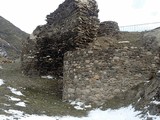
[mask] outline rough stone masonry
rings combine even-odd
[[[64,3],[60,4],[58,8],[54,12],[49,15],[47,15],[47,24],[43,25],[44,26],[39,26],[34,30],[33,34],[30,39],[26,40],[24,44],[22,55],[22,68],[25,74],[32,75],[30,74],[47,75],[52,75],[56,77],[62,77],[63,75],[63,61],[64,53],[68,51],[72,51],[77,49],[80,48],[85,48],[90,43],[94,41],[97,35],[97,31],[99,27],[98,12],[98,8],[97,4],[95,0],[65,0]]]
[[[54,12],[47,16],[47,24],[42,26],[38,26],[34,31],[32,36],[23,44],[22,59],[22,68],[24,73],[30,75],[50,75],[63,78],[63,100],[72,100],[85,102],[93,104],[100,105],[120,94],[125,92],[134,87],[149,80],[154,76],[149,74],[158,70],[159,58],[159,52],[157,49],[160,47],[155,47],[154,46],[155,50],[146,48],[146,46],[150,46],[150,41],[149,44],[145,41],[148,37],[141,33],[120,33],[119,30],[118,23],[110,21],[101,23],[100,28],[99,27],[98,12],[98,8],[97,4],[95,0],[65,0],[65,2],[59,5],[58,9]],[[158,43],[155,38],[153,42]],[[96,33],[99,32],[99,35]],[[146,40],[149,41],[150,39]]]
[[[132,88],[140,84],[147,82],[151,78],[150,73],[155,70],[156,71],[159,58],[157,53],[153,53],[144,49],[143,47],[138,47],[130,41],[127,42],[118,40],[103,38],[99,38],[94,44],[89,47],[85,49],[81,49],[74,51],[69,51],[65,53],[64,60],[64,77],[63,100],[71,100],[84,102],[99,105],[101,105],[119,95],[126,92]],[[113,42],[105,47],[95,47],[98,45],[103,45],[110,40]]]

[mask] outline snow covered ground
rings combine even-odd
[[[9,87],[8,87],[11,91],[12,93],[19,96],[23,96],[23,95],[19,90],[18,92],[15,88]]]
[[[112,110],[110,109],[103,111],[99,109],[97,109],[93,110],[88,113],[88,116],[79,118],[78,117],[66,116],[62,117],[56,116],[51,117],[43,115],[42,116],[34,115],[25,115],[22,111],[14,110],[5,110],[6,113],[12,114],[12,116],[11,117],[7,117],[3,115],[0,115],[0,119],[6,120],[5,119],[13,120],[14,118],[18,118],[20,120],[36,120],[34,119],[43,120],[146,120],[146,118],[141,118],[139,114],[141,112],[139,111],[135,111],[133,107],[130,105],[131,106],[120,108],[121,109]],[[148,116],[153,118],[153,120],[160,120],[160,117],[158,116],[154,116],[148,115]]]
[[[3,80],[1,78],[0,81],[0,86],[4,84]]]

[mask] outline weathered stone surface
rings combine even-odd
[[[120,31],[119,32],[119,27],[117,22],[111,21],[104,21],[106,22],[102,22],[101,21],[100,26],[98,33],[98,36],[104,36],[117,37]]]
[[[96,2],[93,0],[67,0],[63,3],[62,3],[56,11],[47,16],[47,24],[42,26],[38,26],[29,39],[25,41],[22,54],[22,67],[25,74],[34,74],[41,75],[48,74],[63,78],[63,100],[73,100],[96,104],[97,105],[101,105],[107,101],[111,101],[116,97],[131,90],[130,93],[126,94],[122,99],[126,98],[127,101],[141,97],[147,100],[154,98],[158,101],[160,98],[159,91],[159,79],[153,80],[155,77],[155,71],[158,70],[160,61],[159,56],[159,38],[155,35],[150,37],[150,33],[121,33],[118,39],[119,30],[117,22],[107,22],[101,23],[99,30],[98,11]],[[96,40],[97,30],[99,32],[99,36]],[[148,88],[145,88],[146,83]],[[150,80],[149,84],[147,84]]]
[[[101,37],[99,37],[96,42],[95,42],[85,49],[81,49],[74,51],[68,51],[64,56],[64,74],[63,78],[64,82],[64,87],[63,91],[66,91],[66,88],[70,87],[78,89],[82,91],[88,91],[88,87],[91,92],[85,92],[75,91],[75,95],[80,101],[84,101],[100,105],[106,102],[106,100],[110,100],[122,93],[126,92],[130,89],[140,84],[144,83],[151,78],[149,74],[158,70],[158,64],[155,58],[159,58],[159,52],[148,51],[144,46],[136,47],[141,40],[140,39],[135,42],[134,41],[130,41],[129,44],[125,42],[119,42],[123,40],[123,39],[114,40],[113,38],[111,42],[109,38],[110,43],[104,47],[99,48],[101,49],[95,49],[95,43],[99,42],[100,47],[107,40],[102,38],[103,42],[101,41]],[[66,100],[74,99],[67,97],[69,93],[64,92],[62,97]],[[66,85],[67,81],[71,82],[71,86]],[[127,40],[133,40],[132,39],[127,36]],[[74,71],[70,72],[71,69],[74,69]],[[93,51],[91,55],[89,51]],[[75,81],[74,76],[77,76]],[[152,97],[156,95],[154,93]],[[151,86],[152,90],[154,88]],[[85,79],[88,78],[88,80]]]
[[[63,61],[64,53],[68,51],[77,49],[78,48],[84,48],[89,45],[87,44],[93,42],[95,39],[97,34],[97,30],[99,27],[98,12],[98,8],[97,4],[95,0],[66,0],[61,4],[59,5],[58,9],[49,15],[47,15],[47,24],[40,26],[37,27],[34,31],[30,38],[30,40],[27,40],[24,46],[29,46],[24,48],[27,49],[23,51],[22,57],[22,67],[25,73],[29,74],[34,69],[40,75],[48,74],[53,75],[59,77],[59,76],[63,76]],[[34,57],[31,61],[29,57],[31,53]],[[32,46],[32,41],[36,42],[35,43],[33,48],[29,47]],[[30,64],[35,67],[30,68]],[[24,68],[23,66],[24,64],[25,66]]]
[[[10,45],[7,41],[6,41],[1,38],[0,39],[0,57],[7,57],[7,55],[8,55],[6,50],[4,49],[11,46]]]
[[[160,99],[160,73],[158,70],[157,72],[153,78],[149,81],[146,83],[140,85],[136,87],[136,91],[135,94],[131,94],[131,97],[133,97],[137,99],[139,99],[135,105],[136,109],[140,109],[145,113],[149,113],[151,115],[155,115],[159,116],[160,114],[160,103],[159,105]]]

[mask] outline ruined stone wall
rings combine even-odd
[[[66,0],[65,2],[60,5],[59,4],[59,8],[49,15],[47,15],[47,24],[43,26],[40,26],[39,28],[34,31],[35,35],[42,38],[43,40],[43,37],[47,38],[52,39],[53,42],[55,42],[55,46],[58,47],[60,48],[58,49],[68,49],[65,51],[74,49],[77,47],[84,46],[88,45],[88,43],[93,41],[96,37],[97,33],[97,29],[99,28],[98,11],[98,7],[95,1],[93,0],[86,0],[86,2],[85,2],[81,0]]]
[[[151,80],[154,76],[154,72],[157,71],[159,62],[159,51],[156,50],[159,49],[159,45],[155,47],[156,43],[158,43],[156,37],[152,36],[155,39],[145,38],[145,35],[140,34],[136,33],[127,33],[123,36],[122,32],[118,40],[117,37],[112,37],[119,34],[119,28],[117,22],[102,22],[99,29],[98,10],[97,5],[94,0],[65,0],[59,7],[56,11],[47,16],[47,24],[42,26],[38,26],[28,40],[27,39],[23,45],[22,58],[22,68],[25,74],[32,75],[32,74],[43,75],[52,75],[56,77],[63,77],[63,100],[73,100],[96,104],[96,105],[100,105],[113,98],[118,94],[123,93],[141,83],[145,83],[147,80]],[[101,36],[96,39],[97,31],[99,31],[98,35]],[[154,50],[150,49],[154,46]],[[147,45],[145,40],[147,39]],[[153,43],[152,45],[149,43]]]
[[[47,24],[40,26],[37,27],[34,31],[32,36],[35,40],[35,44],[31,53],[28,53],[24,51],[22,57],[25,56],[29,56],[24,58],[29,60],[30,61],[32,61],[35,70],[37,70],[39,75],[44,75],[48,74],[58,76],[63,76],[63,57],[65,52],[79,48],[84,48],[89,45],[87,44],[94,41],[96,37],[97,33],[97,29],[99,28],[98,11],[98,7],[96,1],[94,0],[65,0],[54,12],[49,15],[47,15]],[[31,64],[29,62],[25,63],[26,60],[21,63],[26,64],[29,64],[23,69],[27,72],[32,71],[32,69],[26,71],[26,67]],[[29,41],[28,44],[30,44]],[[32,58],[32,60],[29,59]],[[32,56],[29,55],[31,54]]]
[[[63,100],[74,100],[79,101],[96,104],[96,105],[100,105],[104,103],[108,100],[110,100],[117,95],[125,92],[138,84],[148,82],[146,81],[150,79],[155,75],[151,75],[152,72],[157,69],[157,65],[159,58],[158,53],[153,53],[144,49],[143,47],[137,47],[130,41],[124,41],[112,40],[112,43],[104,48],[98,48],[94,45],[86,49],[82,49],[75,51],[70,51],[65,54],[64,59],[64,77]],[[109,41],[112,39],[108,39]],[[102,42],[101,40],[102,44],[105,44]],[[102,38],[97,38],[100,39]],[[100,40],[99,43],[100,45]],[[106,42],[108,41],[103,41]]]
[[[107,36],[114,37],[118,37],[118,35],[120,32],[119,27],[117,22],[113,21],[103,21],[105,22],[101,22],[100,25],[98,32],[98,36]]]

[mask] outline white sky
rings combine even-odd
[[[123,26],[128,25],[145,23],[156,22],[160,22],[160,10],[159,6],[160,4],[160,0],[97,0],[99,7],[100,12],[99,13],[99,17],[100,21],[105,21],[112,20],[118,22],[119,26]],[[32,31],[37,27],[35,26],[41,25],[46,23],[45,21],[46,15],[47,15],[52,12],[57,8],[59,4],[63,2],[65,0],[0,0],[0,16],[4,17],[5,18],[24,31],[28,33],[32,33]]]

